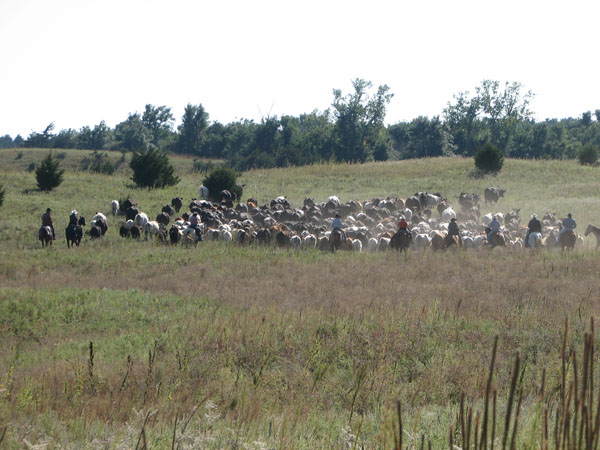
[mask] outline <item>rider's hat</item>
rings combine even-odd
[[[456,218],[452,217],[454,218],[451,218],[451,221],[456,221]]]
[[[51,212],[51,208],[47,208],[46,212],[47,210],[47,212]]]
[[[536,214],[532,214],[531,217],[531,219],[537,219],[537,218]]]
[[[340,214],[338,213],[336,213],[335,216],[336,218],[340,218]]]

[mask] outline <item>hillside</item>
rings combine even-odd
[[[110,217],[107,236],[68,251],[62,234],[71,208],[90,218],[96,210],[107,212],[111,200],[128,194],[153,215],[174,196],[195,197],[202,175],[191,173],[192,159],[172,157],[182,183],[165,191],[132,188],[126,166],[110,177],[76,169],[89,152],[64,151],[65,182],[52,193],[36,192],[34,175],[24,169],[45,156],[46,150],[24,150],[21,157],[0,152],[0,176],[8,194],[0,218],[0,437],[7,449],[21,449],[28,443],[56,448],[134,448],[143,435],[149,448],[171,448],[175,423],[178,448],[310,449],[393,448],[395,400],[403,401],[405,444],[417,449],[423,432],[436,448],[447,448],[449,426],[459,435],[456,420],[462,393],[468,405],[480,411],[494,337],[499,337],[494,384],[498,398],[498,417],[505,415],[515,353],[523,357],[518,387],[523,399],[516,449],[536,449],[541,432],[539,392],[542,374],[546,369],[546,403],[552,411],[560,403],[562,331],[566,317],[570,329],[566,348],[581,352],[583,334],[600,312],[597,296],[600,261],[593,238],[586,240],[587,249],[567,254],[496,249],[492,251],[344,253],[245,247],[210,241],[191,249],[121,239],[116,231],[121,218]],[[471,159],[441,158],[360,165],[325,165],[244,172],[245,197],[255,196],[262,203],[283,194],[298,206],[307,195],[321,201],[333,193],[345,200],[392,196],[404,197],[420,190],[440,192],[452,201],[461,191],[481,193],[488,184],[508,189],[497,210],[504,211],[521,206],[522,214],[572,211],[581,227],[599,222],[600,183],[595,169],[569,162],[508,160],[498,177],[474,178]],[[41,215],[48,205],[54,210],[58,240],[52,248],[43,250],[35,239]]]
[[[564,216],[571,211],[582,227],[588,223],[599,224],[600,218],[600,179],[597,168],[580,166],[576,161],[538,160],[507,160],[501,173],[496,176],[477,178],[471,159],[457,158],[429,158],[425,159],[381,163],[355,164],[326,164],[283,169],[255,170],[243,173],[240,180],[245,186],[244,197],[256,197],[261,205],[280,195],[284,195],[296,206],[301,206],[304,198],[309,196],[320,202],[331,195],[338,195],[343,202],[354,199],[362,201],[377,197],[398,196],[404,199],[417,191],[439,192],[455,204],[460,192],[473,192],[482,195],[486,186],[496,186],[507,190],[505,196],[494,209],[483,207],[483,213],[493,210],[506,212],[514,208],[521,208],[521,217],[527,217],[532,213],[543,214],[549,211]],[[36,149],[0,151],[1,176],[7,189],[4,224],[11,223],[17,216],[21,227],[31,222],[35,229],[45,206],[51,207],[59,221],[66,220],[71,209],[78,209],[86,217],[98,211],[108,212],[110,201],[130,195],[145,211],[154,212],[176,195],[184,198],[185,203],[198,196],[197,191],[204,175],[192,172],[193,158],[175,156],[170,157],[181,180],[179,185],[162,190],[145,190],[132,187],[130,170],[125,162],[114,176],[99,175],[79,170],[82,160],[90,155],[89,151],[67,150],[55,153],[64,153],[63,166],[66,170],[65,181],[57,190],[48,194],[37,192],[34,173],[25,171],[32,162],[39,163],[48,151]],[[111,161],[118,161],[121,156],[120,152],[109,152]],[[16,160],[17,153],[23,154]]]

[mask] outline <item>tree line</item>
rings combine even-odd
[[[24,140],[20,135],[13,139],[8,135],[0,138],[0,148],[27,147],[103,150],[107,149],[136,152],[152,149],[207,158],[226,159],[236,170],[302,165],[327,161],[366,162],[451,155],[472,156],[487,143],[499,148],[504,156],[514,158],[531,158],[566,159],[578,157],[587,147],[600,147],[600,110],[583,112],[581,117],[535,121],[528,106],[535,95],[516,82],[502,84],[497,81],[483,80],[474,93],[462,92],[450,100],[440,116],[415,118],[411,121],[384,125],[387,107],[393,95],[386,84],[375,89],[372,83],[361,79],[355,79],[352,92],[345,94],[339,89],[334,89],[331,107],[323,112],[315,111],[297,116],[265,117],[259,122],[245,119],[227,124],[212,122],[202,105],[186,105],[178,128],[170,107],[147,104],[142,113],[133,113],[112,129],[103,121],[93,127],[85,126],[79,130],[65,129],[55,132],[53,122],[40,132],[33,132]]]

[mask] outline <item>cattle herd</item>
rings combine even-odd
[[[439,193],[418,192],[404,200],[396,197],[359,202],[354,200],[343,203],[334,195],[325,202],[316,202],[311,198],[306,198],[301,207],[294,207],[283,195],[260,207],[254,197],[235,205],[228,192],[224,190],[218,203],[202,199],[193,199],[184,211],[182,198],[176,197],[158,213],[153,221],[131,199],[121,202],[113,200],[110,206],[112,216],[123,216],[119,231],[123,238],[157,240],[165,244],[193,246],[204,240],[233,242],[242,245],[269,245],[296,250],[314,248],[329,251],[339,249],[355,251],[377,251],[391,249],[442,250],[450,246],[461,246],[465,248],[481,248],[499,245],[522,249],[527,231],[527,221],[522,223],[519,209],[480,215],[480,195],[472,193],[460,193],[455,206]],[[539,245],[549,248],[560,246],[557,238],[562,220],[549,213],[541,218],[544,238]],[[92,238],[100,238],[107,232],[108,222],[105,214],[97,213],[93,218],[86,233]],[[340,216],[344,224],[345,238],[338,247],[334,243],[331,225],[336,214]],[[495,215],[502,224],[499,242],[487,244],[488,225]],[[496,205],[506,191],[496,188],[485,188],[484,197],[485,204]],[[403,217],[410,224],[405,246],[398,238],[397,223]],[[455,218],[459,226],[460,239],[451,239],[447,236],[448,224]],[[196,212],[200,219],[199,227],[191,227],[190,218]],[[577,244],[583,244],[583,237],[577,236]]]

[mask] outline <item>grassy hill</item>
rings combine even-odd
[[[509,251],[394,254],[296,252],[208,243],[192,249],[121,240],[116,231],[119,219],[109,217],[109,234],[99,242],[85,241],[79,249],[67,250],[61,233],[73,207],[89,218],[96,210],[107,212],[111,200],[129,194],[152,216],[175,195],[194,198],[202,176],[191,172],[193,159],[173,157],[181,183],[164,191],[132,188],[126,165],[111,177],[78,170],[88,151],[64,151],[65,182],[51,193],[36,192],[34,175],[26,170],[30,162],[39,162],[47,151],[31,149],[18,158],[14,150],[0,152],[0,176],[8,194],[0,218],[0,435],[7,429],[2,447],[18,449],[29,443],[68,448],[135,448],[147,416],[143,434],[150,448],[170,448],[176,419],[176,439],[182,448],[393,448],[395,400],[401,399],[404,410],[404,443],[417,448],[424,432],[435,448],[447,448],[449,428],[456,420],[461,393],[465,393],[467,405],[481,410],[494,335],[499,337],[494,386],[498,394],[498,418],[505,414],[514,355],[519,351],[523,365],[518,386],[523,398],[517,448],[537,448],[542,427],[539,395],[542,371],[546,370],[547,405],[554,409],[560,402],[562,331],[566,317],[569,325],[568,348],[579,351],[591,318],[600,314],[597,292],[600,259],[593,249],[573,253]],[[462,191],[480,193],[491,184],[508,190],[496,209],[504,212],[519,206],[522,214],[572,211],[580,226],[600,222],[598,169],[580,166],[574,162],[508,160],[498,177],[474,177],[472,161],[454,157],[361,165],[325,165],[244,172],[245,197],[257,196],[261,203],[283,194],[298,206],[307,195],[321,201],[334,194],[345,200],[408,195],[421,190],[443,193],[452,201]],[[53,208],[59,238],[52,249],[41,249],[34,236],[46,206]]]

